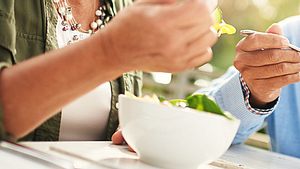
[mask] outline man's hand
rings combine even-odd
[[[122,68],[126,71],[135,70],[151,71],[174,72],[178,72],[201,65],[211,60],[212,56],[211,46],[217,41],[217,34],[211,27],[214,23],[207,4],[201,0],[188,0],[181,3],[176,3],[171,0],[139,0],[129,7],[121,11],[97,36],[104,44],[103,49],[110,60],[110,62],[118,64],[117,68]]]
[[[267,33],[258,33],[250,36],[240,41],[236,48],[237,52],[236,58],[234,62],[235,67],[239,70],[241,74],[248,86],[251,92],[250,101],[251,105],[258,108],[264,108],[267,104],[276,100],[279,96],[282,87],[300,81],[300,57],[299,53],[289,49],[289,43],[288,39],[282,36],[282,31],[279,25],[275,24],[268,29]]]

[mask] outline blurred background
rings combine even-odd
[[[197,90],[197,89],[209,86],[212,80],[222,75],[232,63],[235,53],[235,46],[242,37],[237,33],[234,35],[222,35],[213,49],[214,53],[214,58],[211,63],[204,66],[198,69],[177,74],[173,74],[171,79],[168,74],[145,74],[144,79],[144,86],[143,90],[144,94],[152,94],[154,93],[160,96],[163,96],[169,99],[176,98],[183,98]],[[265,31],[271,24],[279,21],[287,17],[297,15],[300,13],[300,0],[219,0],[220,5],[219,5],[223,12],[224,21],[233,25],[237,28],[237,32],[242,29],[253,29],[259,31]]]

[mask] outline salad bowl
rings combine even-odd
[[[200,165],[205,165],[217,159],[228,149],[232,142],[238,129],[240,122],[238,119],[234,118],[229,119],[223,116],[207,112],[203,112],[188,108],[183,108],[172,106],[167,106],[162,104],[134,98],[123,95],[119,95],[119,117],[123,135],[126,141],[137,153],[141,161],[154,166],[169,169],[197,169]]]

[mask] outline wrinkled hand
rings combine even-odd
[[[119,130],[117,131],[113,134],[112,139],[113,144],[120,145],[125,144],[123,143],[127,143],[126,142],[122,134],[122,132],[123,131]],[[127,145],[130,147],[128,147],[129,151],[134,152],[134,150],[129,146],[131,145]]]
[[[127,71],[132,70],[154,71],[171,72],[176,72],[199,66],[211,60],[212,56],[211,46],[217,41],[217,34],[211,27],[213,24],[213,19],[205,2],[201,0],[188,0],[181,3],[177,3],[171,0],[141,0],[135,2],[133,5],[121,11],[98,35],[102,40],[104,44],[104,51],[113,61],[119,63],[119,67],[124,67]]]
[[[268,29],[267,33],[259,33],[249,36],[241,41],[237,46],[237,54],[234,63],[235,67],[239,70],[241,74],[248,86],[251,92],[250,101],[251,106],[262,108],[271,102],[275,101],[279,96],[282,87],[300,81],[300,57],[299,53],[292,50],[287,50],[289,42],[288,39],[282,36],[282,30],[278,24],[274,24]]]

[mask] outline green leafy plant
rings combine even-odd
[[[229,34],[229,35],[237,33],[236,32],[236,31],[235,27],[229,24],[228,24],[223,20],[222,11],[220,8],[216,8],[214,12],[213,11],[213,16],[215,20],[214,28],[218,33],[220,37],[223,34]]]

